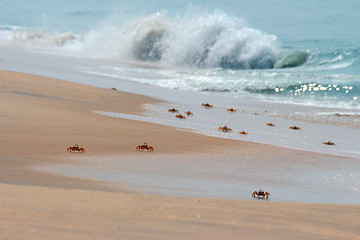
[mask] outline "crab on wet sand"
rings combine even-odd
[[[202,106],[203,107],[208,109],[213,108],[213,105],[212,105],[208,103],[203,103]]]
[[[236,109],[232,108],[228,108],[227,111],[232,113],[236,113]]]
[[[175,113],[179,113],[179,111],[177,109],[173,108],[169,109],[168,108],[168,112]]]
[[[188,116],[193,116],[193,113],[189,111],[186,111],[184,114]]]
[[[227,132],[229,133],[233,131],[232,129],[226,126],[222,126],[224,127],[220,127],[219,126],[218,131]]]
[[[296,126],[295,124],[294,126],[290,126],[289,129],[296,130],[301,130],[301,128]]]
[[[264,192],[264,190],[263,189],[259,189],[259,191],[254,191],[251,196],[254,198],[263,199],[269,200],[268,199],[270,195],[270,193],[268,192]]]
[[[186,119],[186,117],[180,114],[179,114],[175,116],[176,118],[181,119]]]

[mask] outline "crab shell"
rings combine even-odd
[[[177,115],[174,117],[181,119],[186,119],[186,117],[180,114],[178,115]]]
[[[178,113],[179,111],[173,108],[172,109],[168,109],[168,112],[176,113],[174,112]]]
[[[228,132],[232,132],[233,130],[232,129],[225,126],[223,127],[219,127],[218,129],[219,131]]]
[[[213,105],[206,103],[207,104],[202,104],[203,107],[208,108],[212,108],[213,106]]]

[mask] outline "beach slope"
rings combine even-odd
[[[269,239],[357,239],[360,234],[357,223],[360,216],[360,205],[313,204],[264,201],[247,201],[186,197],[160,196],[137,192],[129,186],[115,186],[106,182],[64,176],[39,170],[35,167],[57,164],[84,164],[84,159],[106,156],[120,156],[124,154],[143,154],[135,151],[135,146],[149,140],[156,145],[155,155],[168,154],[190,154],[233,153],[235,149],[243,149],[244,156],[261,159],[269,157],[280,160],[290,156],[312,156],[312,153],[253,143],[210,137],[156,124],[108,117],[94,113],[94,111],[104,111],[134,114],[143,114],[143,104],[155,104],[161,101],[149,97],[131,94],[109,89],[102,89],[64,81],[26,74],[4,71],[0,71],[0,145],[1,153],[0,166],[0,239],[185,239],[250,239],[262,237]],[[74,144],[78,144],[86,149],[85,154],[67,153],[66,148]]]

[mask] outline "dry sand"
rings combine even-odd
[[[276,160],[291,155],[303,156],[315,153],[304,152],[252,143],[215,138],[177,130],[166,126],[108,117],[96,114],[92,110],[142,114],[142,105],[146,103],[156,104],[157,100],[148,97],[130,94],[109,89],[103,89],[36,76],[5,71],[0,71],[0,143],[1,154],[0,165],[0,239],[7,239],[250,239],[255,238],[278,239],[359,239],[360,231],[358,221],[360,217],[360,205],[350,205],[286,203],[266,201],[243,201],[156,196],[136,193],[126,186],[122,189],[116,188],[104,182],[92,181],[37,171],[32,167],[48,164],[75,163],[74,156],[88,157],[128,154],[143,154],[135,151],[135,146],[146,141],[154,145],[156,149],[153,154],[171,153],[175,154],[182,153],[193,154],[206,152],[227,153],[239,148],[243,149],[242,154],[262,159],[270,156]],[[86,149],[86,153],[77,155],[66,152],[66,148],[76,143]]]

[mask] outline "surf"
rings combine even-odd
[[[9,41],[20,44],[49,47],[60,47],[66,51],[77,51],[79,55],[85,52],[88,57],[110,58],[114,60],[131,60],[155,63],[159,65],[204,68],[249,69],[270,69],[276,67],[295,67],[304,64],[307,58],[300,58],[305,55],[298,54],[297,59],[292,59],[293,55],[285,56],[281,63],[277,62],[281,57],[282,51],[277,41],[277,37],[248,26],[245,20],[219,11],[209,13],[193,14],[177,17],[170,16],[165,12],[160,12],[147,16],[143,16],[128,20],[119,25],[115,22],[106,22],[100,27],[82,35],[69,32],[47,32],[42,30],[32,31],[14,28],[3,28]]]
[[[138,16],[120,21],[110,18],[89,32],[82,34],[78,34],[71,32],[59,32],[40,30],[31,30],[14,26],[0,26],[1,37],[0,41],[20,45],[50,48],[56,48],[70,54],[79,55],[94,58],[109,59],[115,61],[138,61],[168,67],[187,67],[203,69],[217,68],[238,70],[257,69],[272,69],[295,68],[302,66],[310,66],[319,69],[334,69],[349,68],[355,65],[359,66],[360,53],[359,49],[348,51],[339,49],[334,52],[327,52],[320,50],[301,49],[293,47],[282,47],[276,35],[265,33],[258,29],[252,28],[244,19],[230,15],[220,11],[197,13],[190,13],[180,16],[171,16],[164,11],[146,16]]]

